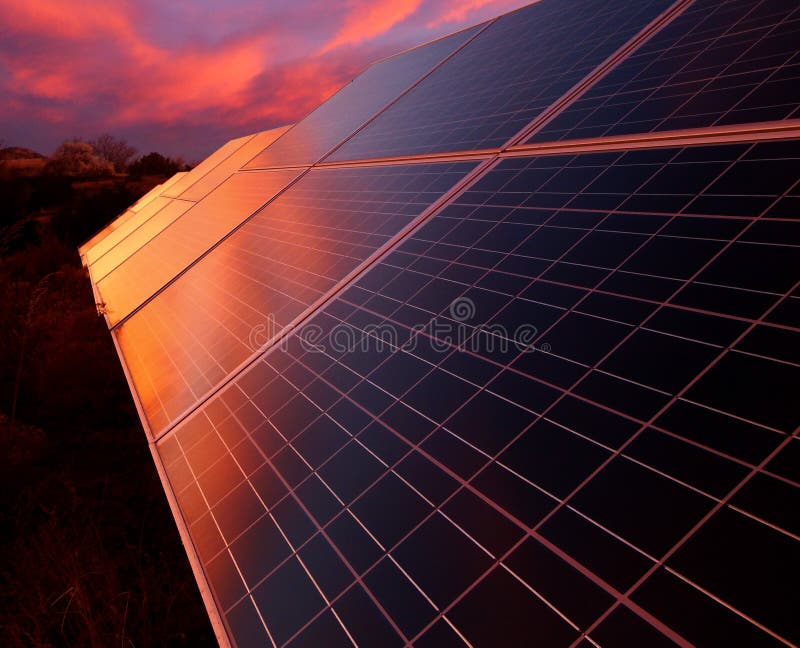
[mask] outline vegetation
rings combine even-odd
[[[147,175],[135,180],[112,172],[111,160],[79,142],[67,142],[48,160],[19,149],[0,149],[0,328],[0,457],[4,458],[0,487],[0,634],[3,646],[189,646],[213,644],[213,634],[156,473],[107,329],[97,316],[88,279],[79,262],[76,247],[164,177]]]

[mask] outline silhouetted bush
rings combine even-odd
[[[129,165],[128,172],[132,177],[141,177],[147,175],[157,175],[170,176],[182,170],[185,166],[182,161],[166,157],[156,152],[153,152],[141,157]]]
[[[0,456],[4,459],[0,479],[0,630],[3,647],[54,646],[214,646],[213,634],[159,480],[108,330],[96,311],[88,275],[80,265],[75,245],[114,217],[137,198],[128,185],[104,182],[73,183],[53,177],[18,185],[13,222],[0,229]],[[65,199],[60,204],[47,196],[47,183]]]
[[[66,244],[75,247],[81,244],[123,212],[138,198],[125,182],[118,181],[113,183],[91,188],[85,188],[80,191],[74,191],[72,199],[55,212],[53,217],[52,226],[55,232]]]
[[[44,170],[46,174],[73,177],[101,177],[113,174],[114,168],[112,163],[96,155],[91,144],[78,140],[67,140],[59,146],[45,165]]]

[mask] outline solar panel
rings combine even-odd
[[[134,216],[139,211],[185,174],[184,172],[179,172],[163,183],[154,187],[128,209],[110,223],[86,242],[78,248],[82,259],[84,259],[89,249],[93,247],[101,240],[120,227]]]
[[[789,333],[767,317],[791,300],[800,280],[800,240],[795,222],[773,216],[800,181],[800,144],[751,144],[504,159],[337,298],[158,443],[158,449],[231,635],[295,645],[313,642],[321,631],[354,638],[355,644],[422,642],[461,637],[473,646],[520,640],[535,628],[543,645],[568,645],[585,633],[594,641],[616,643],[632,633],[648,645],[673,639],[699,643],[711,633],[768,642],[774,635],[796,641],[793,605],[785,596],[763,601],[766,591],[792,587],[789,574],[768,567],[797,558],[796,517],[773,505],[775,488],[796,499],[796,486],[759,465],[788,442],[800,422],[794,395],[800,364],[787,362],[777,341]],[[743,534],[768,562],[736,579],[736,553],[712,549]],[[695,290],[718,296],[701,309],[691,300]],[[679,614],[665,605],[665,598],[688,602]],[[798,349],[797,328],[786,341]]]
[[[544,0],[479,27],[377,64],[264,150],[251,165],[288,168],[282,171],[239,171],[174,221],[165,208],[127,234],[106,256],[128,257],[98,281],[108,259],[91,266],[96,296],[111,309],[108,320],[184,543],[221,644],[287,646],[413,645],[418,646],[797,645],[800,640],[793,590],[799,553],[800,417],[795,387],[800,381],[800,129],[793,120],[796,11],[786,2],[613,2]],[[200,174],[210,186],[235,165],[230,153]],[[564,139],[538,148],[513,146],[546,124],[531,141]],[[586,140],[628,132],[636,138]],[[318,158],[344,140],[333,156]]]
[[[234,139],[227,142],[197,165],[183,177],[173,183],[164,193],[166,196],[175,198],[180,197],[182,193],[188,189],[222,162],[252,139],[256,135],[249,135],[247,136]]]
[[[137,212],[131,211],[130,217],[127,217],[115,224],[115,227],[100,240],[85,252],[85,258],[89,264],[94,263],[124,238],[172,201],[163,195],[159,195],[151,200]]]
[[[579,0],[575,2],[544,0],[500,18],[471,42],[455,57],[447,61],[330,156],[329,160],[362,159],[500,147],[673,3],[667,0],[633,4],[624,0]]]
[[[196,203],[178,199],[165,199],[169,201],[160,209],[139,225],[90,265],[93,277],[97,282],[104,277],[160,232],[181,216]]]
[[[771,0],[736,0],[724,2],[697,0],[682,14],[599,81],[583,96],[529,139],[534,142],[628,134],[789,119],[800,116],[800,61],[797,54],[797,43],[800,38],[800,8],[796,3]]]
[[[137,212],[135,212],[129,208],[119,215],[107,225],[78,248],[81,258],[83,259],[88,251],[90,249],[123,223],[132,217]]]
[[[110,326],[116,324],[178,274],[203,253],[263,205],[297,176],[299,171],[287,170],[235,174],[153,238],[146,246],[139,249],[96,284],[102,298]]]
[[[117,329],[118,340],[152,431],[158,433],[251,355],[287,327],[301,313],[332,290],[334,286],[429,207],[476,166],[477,162],[447,162],[443,163],[312,170]]]
[[[446,57],[459,48],[480,30],[479,25],[383,60],[371,66],[306,117],[249,163],[246,168],[265,168],[277,166],[310,164],[316,162],[370,118]]]
[[[199,201],[234,173],[239,170],[255,155],[288,130],[288,126],[257,133],[244,144],[232,153],[181,193],[179,197],[184,200]]]

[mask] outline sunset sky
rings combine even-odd
[[[281,0],[258,2],[247,0],[171,0],[0,0],[0,140],[6,146],[25,146],[47,154],[68,137],[91,138],[105,132],[126,138],[143,153],[153,150],[194,160],[200,159],[228,139],[298,120],[372,61],[530,2],[526,0]]]

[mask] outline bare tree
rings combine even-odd
[[[137,153],[137,149],[132,146],[123,138],[116,138],[109,134],[103,134],[89,142],[93,148],[96,155],[112,163],[117,172],[121,172],[125,170],[130,159]]]

